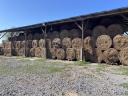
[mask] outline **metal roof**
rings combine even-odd
[[[0,31],[1,32],[15,32],[19,31],[28,30],[34,28],[43,27],[56,24],[59,24],[71,22],[83,20],[88,20],[89,19],[101,17],[105,16],[114,15],[126,13],[128,13],[128,7],[122,7],[124,8],[120,8],[107,11],[98,12],[85,15],[82,15],[74,17],[64,19],[52,21],[45,22],[37,24],[35,24],[27,26],[20,27],[14,28],[3,30]]]

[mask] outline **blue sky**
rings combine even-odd
[[[21,26],[34,24],[37,23],[59,19],[66,18],[79,15],[92,13],[94,12],[98,12],[100,11],[113,9],[123,7],[127,7],[128,5],[128,0],[0,0],[0,30],[5,29]]]

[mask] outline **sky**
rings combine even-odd
[[[76,16],[86,14],[103,11],[107,10],[116,9],[114,8],[128,7],[128,0],[0,0],[0,30],[6,29],[23,26],[28,25],[45,22],[45,21],[49,21],[61,19]]]

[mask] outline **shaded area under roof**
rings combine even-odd
[[[106,16],[120,14],[124,13],[128,13],[128,7],[122,7],[124,8],[120,8],[107,11],[98,12],[86,15],[82,15],[78,16],[65,19],[58,20],[46,22],[32,25],[20,27],[9,29],[5,30],[1,30],[0,32],[12,32],[23,31],[28,30],[34,28],[43,27],[56,24],[59,24],[71,22],[83,20],[88,20],[89,19],[101,17]]]

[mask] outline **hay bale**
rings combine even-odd
[[[38,47],[38,40],[33,40],[32,43],[32,47],[34,48]]]
[[[71,31],[70,29],[71,38],[73,39],[74,38],[78,38],[82,36],[81,34],[83,33],[78,29],[72,29]]]
[[[30,51],[30,55],[31,57],[35,57],[35,48],[31,48]]]
[[[18,40],[21,41],[25,40],[25,36],[24,33],[20,33],[19,36]]]
[[[52,43],[52,47],[55,48],[60,48],[61,46],[61,39],[60,38],[56,38],[54,39],[53,39]]]
[[[124,48],[128,47],[128,36],[116,35],[113,40],[113,44],[114,48],[120,51],[123,47]]]
[[[40,39],[39,42],[39,47],[44,48],[45,48],[45,40],[44,39]]]
[[[93,53],[92,57],[93,57],[95,62],[102,63],[104,62],[104,58],[103,53],[105,51],[100,50],[99,48],[95,48],[93,51]]]
[[[58,50],[57,48],[56,55],[58,60],[64,60],[66,55],[64,49],[60,48]]]
[[[108,36],[109,34],[112,38],[119,34],[123,34],[123,29],[121,25],[119,24],[113,24],[111,25],[107,28],[108,32]]]
[[[76,60],[80,60],[81,53],[81,49],[75,49]]]
[[[105,50],[111,47],[112,45],[112,41],[110,37],[111,36],[106,35],[102,35],[97,38],[96,43],[97,48],[102,49],[100,50]]]
[[[52,41],[54,38],[59,38],[60,36],[58,31],[53,31],[52,34],[49,35],[52,35],[52,39],[51,37]]]
[[[27,40],[26,43],[26,48],[29,48],[27,49],[32,48],[32,40]]]
[[[121,63],[122,64],[128,66],[128,47],[121,49],[121,51],[119,53],[119,59]]]
[[[25,48],[20,48],[18,51],[18,55],[21,56],[25,56]]]
[[[118,55],[119,55],[117,50],[113,48],[111,48],[107,49],[107,50],[103,52],[103,55],[105,59],[104,59],[107,64],[118,64],[119,60]]]
[[[24,48],[25,48],[25,41],[21,41],[21,46],[19,47]]]
[[[19,49],[21,48],[21,41],[16,41],[16,43],[15,47]]]
[[[36,40],[40,40],[41,38],[41,34],[39,33],[35,33],[33,39]]]
[[[46,58],[46,48],[37,47],[36,49],[35,47],[35,56],[37,57],[41,57]]]
[[[85,38],[84,41],[84,49],[87,50],[94,48],[93,47],[93,42],[92,37],[89,36]]]
[[[72,44],[71,38],[66,37],[66,39],[65,37],[62,41],[62,45],[64,49],[67,48],[71,48]]]
[[[13,51],[9,48],[4,48],[4,56],[9,56],[10,57],[12,52],[10,51]]]
[[[82,42],[81,38],[76,38],[72,40],[72,48],[77,49],[81,48],[82,46]]]
[[[46,48],[52,48],[52,43],[51,39],[46,39]]]
[[[94,27],[93,31],[93,35],[94,41],[95,42],[99,36],[104,35],[108,34],[107,33],[107,30],[104,26],[100,25],[95,27]]]
[[[50,48],[50,51],[52,59],[56,59],[57,57],[56,52],[57,54],[57,48]]]
[[[30,32],[27,36],[27,40],[32,40],[33,38],[32,32],[31,34]]]
[[[70,35],[68,30],[61,30],[60,37],[62,39],[63,39],[67,37],[71,38],[70,37]]]
[[[66,51],[66,59],[70,61],[75,60],[75,49],[71,48],[67,48]]]

